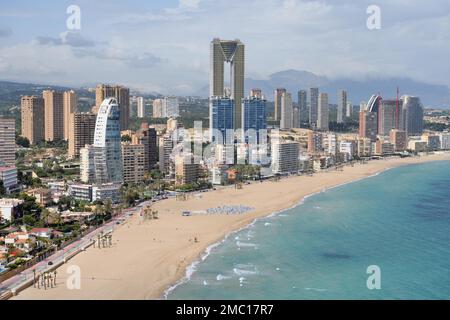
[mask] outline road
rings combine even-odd
[[[0,295],[1,295],[22,285],[34,277],[34,271],[38,274],[47,270],[59,264],[64,263],[66,258],[71,257],[82,251],[85,248],[92,244],[92,240],[97,238],[100,233],[105,233],[112,232],[119,221],[121,223],[125,220],[129,219],[141,210],[141,208],[151,203],[153,201],[147,201],[135,207],[123,210],[123,211],[120,215],[116,216],[110,221],[98,228],[92,231],[86,235],[62,249],[57,251],[50,256],[31,267],[12,277],[0,283]]]

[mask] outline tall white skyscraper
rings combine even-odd
[[[347,102],[346,105],[346,116],[347,118],[351,118],[353,114],[353,106],[352,102]]]
[[[140,118],[144,118],[145,116],[145,102],[143,97],[137,97],[136,101],[137,103],[137,117]]]
[[[120,110],[116,98],[107,98],[101,104],[97,115],[94,139],[94,145],[95,151],[94,159],[96,183],[123,182],[123,175],[121,155],[120,115]]]
[[[292,97],[291,93],[284,92],[282,95],[281,100],[281,114],[280,125],[280,129],[289,129],[293,127],[293,110]]]
[[[338,91],[337,100],[337,123],[342,123],[344,119],[344,112],[346,112],[347,104],[347,92],[344,90],[340,90]]]
[[[319,97],[318,106],[318,113],[317,128],[320,130],[329,130],[329,113],[328,94],[326,93],[320,93]]]
[[[241,120],[241,103],[244,96],[244,83],[245,61],[245,46],[240,40],[221,40],[217,38],[210,43],[210,97],[220,97],[224,96],[225,70],[225,63],[230,63],[230,74],[231,94],[230,98],[235,101],[234,119],[233,123],[235,128],[242,128]]]

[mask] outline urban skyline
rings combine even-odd
[[[450,283],[446,277],[450,250],[447,221],[450,148],[450,110],[425,108],[421,88],[403,90],[401,84],[386,83],[385,90],[372,86],[369,94],[362,88],[341,81],[337,87],[327,86],[325,81],[294,81],[290,71],[278,75],[285,80],[276,83],[252,81],[249,77],[264,76],[269,70],[308,64],[353,79],[370,75],[427,76],[422,67],[413,68],[417,58],[407,42],[408,55],[399,62],[396,56],[405,48],[386,50],[386,43],[392,44],[392,24],[411,27],[412,20],[389,11],[400,8],[414,16],[414,9],[396,0],[388,6],[384,0],[378,5],[345,3],[337,5],[331,1],[263,0],[248,4],[222,0],[184,0],[147,4],[142,1],[98,3],[84,1],[67,7],[67,30],[55,35],[39,36],[49,25],[57,24],[59,4],[51,8],[46,0],[34,6],[36,13],[46,23],[32,32],[31,46],[40,48],[39,54],[25,46],[21,49],[28,52],[20,72],[24,79],[46,71],[59,87],[35,86],[5,87],[0,94],[0,300],[33,299],[123,300],[128,299],[197,299],[199,304],[207,304],[209,299],[238,299],[241,306],[230,307],[230,313],[240,313],[246,299],[349,299],[448,299]],[[15,19],[34,18],[22,5],[3,4],[6,26],[0,25],[0,38],[7,40],[5,46],[0,45],[0,71],[18,72],[8,48],[18,40],[27,41]],[[58,70],[60,60],[49,68],[46,55],[56,49],[66,61],[65,76],[76,83],[89,63],[89,88],[65,87]],[[208,97],[190,95],[186,92],[209,79]],[[176,311],[178,315],[209,314],[208,306],[188,310],[185,304]],[[158,96],[135,89],[141,86],[151,91],[156,82],[164,88]],[[377,51],[363,46],[369,35],[380,43]],[[190,33],[200,26],[204,22],[217,21],[206,31]],[[309,36],[303,40],[290,30],[298,25]],[[421,13],[426,21],[439,13],[435,8]],[[415,31],[410,29],[398,33],[404,41]],[[148,27],[165,26],[152,38]],[[351,22],[332,14],[353,13]],[[139,38],[146,45],[132,46],[144,30],[148,36]],[[253,313],[267,316],[268,304]],[[40,58],[36,74],[27,69]],[[427,28],[423,26],[423,33],[414,35],[420,45]],[[104,31],[102,40],[91,30],[96,27]],[[427,62],[427,67],[436,73],[435,62]],[[351,27],[360,21],[365,32]],[[108,25],[102,20],[105,13],[112,18]],[[111,71],[103,74],[106,60]],[[154,53],[160,48],[167,56]],[[186,33],[181,41],[179,29]]]

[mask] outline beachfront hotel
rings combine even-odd
[[[121,156],[120,116],[120,110],[116,98],[107,98],[101,104],[97,116],[94,138],[94,160],[96,183],[123,182],[123,172]]]
[[[271,145],[272,159],[271,169],[273,174],[281,174],[298,173],[299,167],[299,145],[297,142],[289,141],[273,141]]]

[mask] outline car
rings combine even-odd
[[[182,216],[192,216],[192,213],[189,211],[183,211]]]

